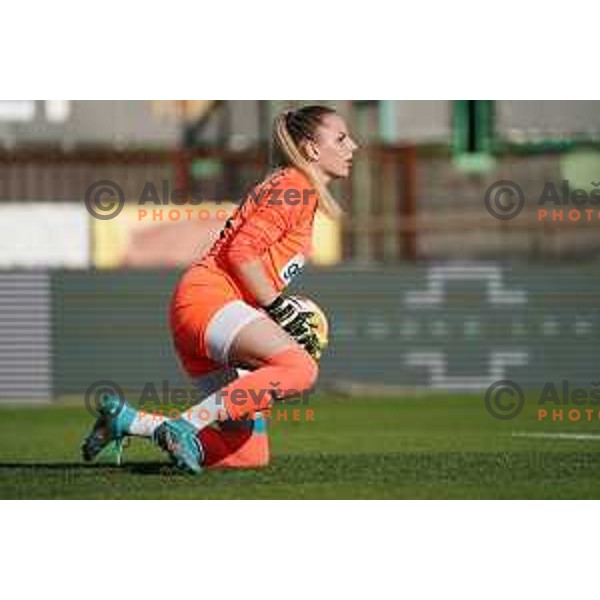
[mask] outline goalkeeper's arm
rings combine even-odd
[[[320,350],[318,340],[310,323],[311,313],[303,312],[297,304],[291,299],[278,294],[269,281],[261,261],[257,259],[244,262],[235,266],[235,273],[245,287],[256,299],[258,304],[264,308],[268,315],[313,356],[317,357]]]

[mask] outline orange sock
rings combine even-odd
[[[297,345],[269,357],[264,366],[257,369],[236,380],[221,391],[227,413],[231,419],[237,420],[246,417],[252,418],[257,411],[266,410],[272,403],[275,395],[278,399],[307,393],[312,387],[317,379],[318,371],[318,365],[309,354]]]
[[[208,468],[258,468],[267,466],[270,458],[269,442],[266,430],[266,423],[263,418],[259,418],[255,421],[225,421],[217,427],[207,427],[198,433],[205,452],[204,466]]]

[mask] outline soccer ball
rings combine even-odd
[[[301,311],[311,313],[309,321],[319,341],[320,347],[321,354],[328,345],[329,335],[329,326],[327,318],[323,310],[312,300],[307,297],[300,295],[295,295],[290,298],[299,306]]]

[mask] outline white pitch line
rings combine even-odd
[[[513,432],[511,437],[519,437],[540,438],[555,439],[578,440],[596,440],[600,441],[600,434],[561,433],[559,432],[555,433],[547,432]]]

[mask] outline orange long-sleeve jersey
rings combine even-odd
[[[316,192],[304,174],[291,166],[277,171],[262,183],[254,187],[241,205],[227,221],[218,239],[204,258],[199,263],[227,274],[241,291],[243,296],[248,296],[242,282],[234,277],[231,266],[253,260],[260,260],[271,283],[278,292],[282,291],[301,270],[311,251],[312,229],[318,200]]]

